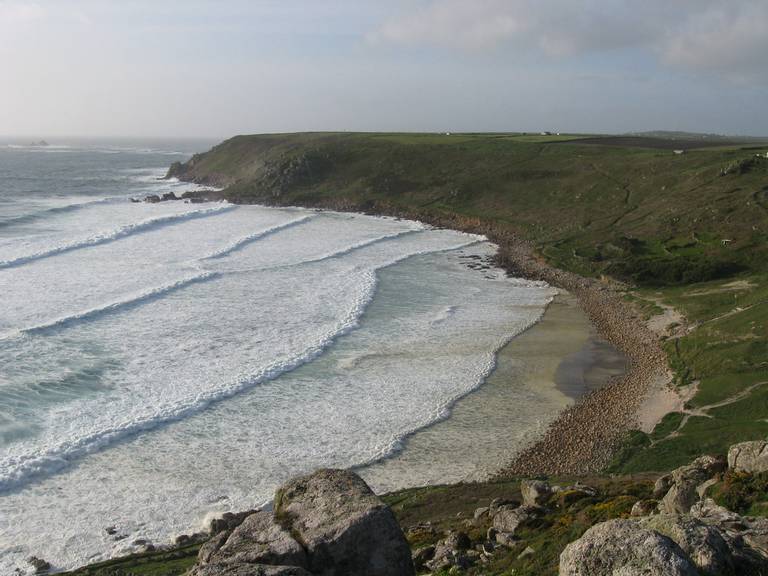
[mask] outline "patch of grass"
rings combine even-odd
[[[651,494],[654,477],[636,478],[632,477],[610,478],[582,478],[581,480],[598,489],[597,496],[576,498],[564,505],[556,494],[547,505],[547,512],[540,522],[516,531],[521,543],[512,548],[499,547],[488,564],[476,564],[465,573],[472,576],[493,576],[510,575],[544,576],[557,574],[560,554],[567,544],[579,537],[596,522],[628,515],[634,502]],[[493,498],[501,497],[520,502],[519,481],[456,485],[406,490],[384,496],[385,501],[392,503],[394,512],[405,529],[414,524],[430,520],[436,531],[430,535],[423,533],[410,538],[412,548],[435,542],[443,537],[444,531],[457,530],[466,532],[474,543],[483,542],[491,520],[470,521],[475,508],[488,505]],[[521,552],[529,546],[535,550],[534,554],[520,557]],[[567,486],[571,480],[563,478],[555,483]],[[445,504],[451,507],[450,513],[443,510]],[[414,516],[415,509],[421,511]]]
[[[735,396],[740,392],[760,382],[768,381],[768,374],[764,371],[755,371],[753,372],[731,373],[717,375],[705,378],[700,381],[697,394],[689,403],[695,407],[700,407],[718,403],[726,400]]]
[[[663,313],[663,309],[649,299],[638,297],[637,295],[630,293],[624,294],[624,299],[630,302],[640,310],[646,320]]]
[[[698,391],[687,405],[694,409],[705,409],[708,417],[693,417],[681,428],[679,437],[664,439],[654,431],[653,440],[659,440],[654,446],[629,443],[622,453],[625,458],[611,469],[617,472],[634,472],[642,470],[664,470],[683,464],[702,453],[725,453],[731,443],[765,437],[768,427],[765,419],[768,412],[768,283],[765,275],[751,275],[725,280],[640,292],[640,296],[662,297],[663,301],[681,310],[695,328],[683,337],[667,341],[665,349],[679,385],[698,381]],[[660,434],[679,417],[668,415],[661,424]]]
[[[744,515],[757,516],[768,516],[768,473],[751,474],[732,471],[728,471],[721,482],[712,487],[708,493],[717,503],[729,509]]]
[[[168,551],[151,552],[142,554],[138,554],[94,564],[80,569],[65,573],[66,576],[175,576],[183,574],[196,562],[200,544],[194,544],[189,546],[181,547]]]
[[[652,440],[656,441],[664,438],[668,436],[673,432],[677,430],[684,417],[684,414],[680,412],[672,412],[665,415],[659,423],[655,427],[650,436]]]

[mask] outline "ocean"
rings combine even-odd
[[[130,198],[195,189],[194,185],[161,178],[169,165],[213,144],[201,142],[76,142],[40,147],[0,142],[0,573],[29,572],[28,556],[39,556],[62,570],[138,550],[143,540],[161,544],[203,528],[210,517],[264,505],[282,480],[322,466],[363,468],[398,454],[407,436],[445,418],[456,401],[481,385],[495,367],[497,351],[540,318],[555,291],[542,283],[510,278],[488,262],[495,249],[484,238],[397,219],[302,209],[185,202],[133,203]],[[421,479],[405,470],[393,482],[411,486]]]

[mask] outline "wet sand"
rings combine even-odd
[[[482,386],[456,403],[449,417],[413,434],[404,442],[403,449],[395,456],[360,469],[361,474],[379,493],[410,486],[488,479],[525,447],[541,436],[562,410],[586,393],[599,388],[612,376],[624,373],[626,358],[597,334],[573,295],[563,291],[550,304],[539,322],[515,338],[499,352],[496,369]]]

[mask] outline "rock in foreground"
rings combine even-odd
[[[275,504],[275,515],[279,523],[297,537],[307,550],[310,571],[314,573],[379,576],[400,576],[413,573],[410,549],[400,527],[391,511],[355,473],[339,470],[321,470],[313,474],[292,480],[277,492]]]
[[[409,546],[392,512],[357,475],[349,471],[325,469],[290,481],[276,492],[274,515],[264,511],[252,513],[236,528],[218,534],[201,548],[197,564],[187,576],[302,576],[307,575],[340,576],[412,576],[414,572]]]
[[[560,559],[560,576],[569,576],[620,575],[625,576],[697,576],[697,570],[678,545],[668,538],[654,531],[642,528],[635,522],[628,520],[613,520],[593,526],[578,540],[568,545],[563,552]]]

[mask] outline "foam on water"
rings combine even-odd
[[[488,257],[494,250],[482,238],[395,219],[305,210],[166,203],[154,205],[102,200],[103,195],[74,209],[54,210],[10,227],[0,246],[0,288],[5,296],[0,318],[0,546],[0,573],[30,570],[24,559],[35,554],[63,569],[130,551],[139,537],[163,544],[179,533],[196,530],[207,515],[257,506],[287,477],[320,466],[360,466],[399,451],[404,436],[447,415],[453,402],[480,385],[493,368],[497,349],[538,319],[553,293],[543,284],[509,279],[498,269],[470,270],[461,256]],[[134,188],[170,185],[149,180],[151,170],[127,166],[120,172]],[[118,539],[104,530],[116,525]]]

